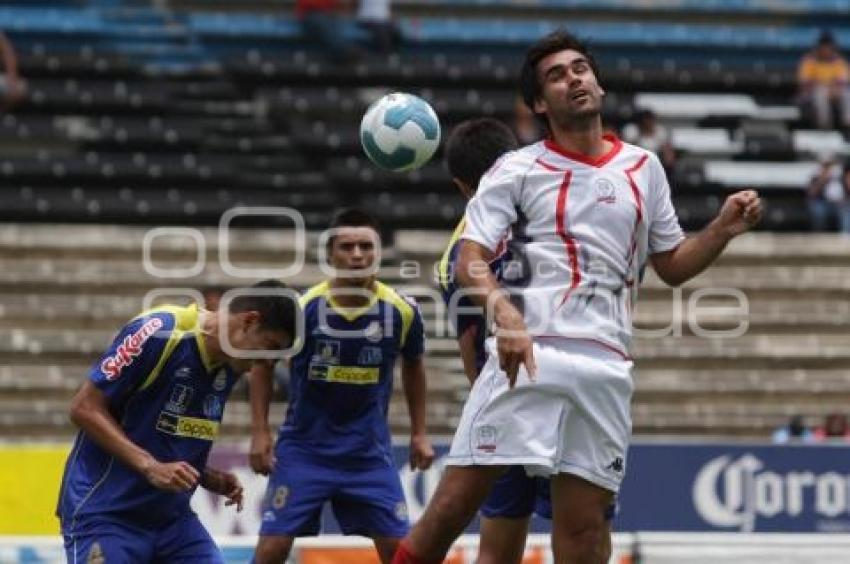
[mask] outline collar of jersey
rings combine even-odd
[[[332,288],[329,281],[325,281],[321,292],[332,309],[347,321],[352,322],[364,314],[370,311],[378,301],[380,299],[385,296],[388,290],[383,284],[376,280],[375,283],[375,290],[370,297],[369,302],[364,306],[357,308],[347,308],[340,305],[333,299],[332,292]]]
[[[611,133],[603,135],[603,139],[609,141],[612,145],[611,149],[607,152],[597,157],[591,157],[585,154],[568,150],[560,146],[552,139],[548,138],[544,140],[546,148],[560,155],[572,160],[594,167],[602,167],[613,159],[620,151],[622,147],[622,141]]]
[[[211,373],[216,366],[211,360],[200,325],[200,312],[197,304],[193,304],[187,308],[195,317],[194,322],[190,324],[192,334],[194,335],[199,353],[203,364],[208,373]]]
[[[459,222],[454,231],[448,244],[441,258],[439,266],[439,283],[443,288],[447,288],[451,278],[449,270],[449,265],[451,257],[451,253],[454,246],[460,239],[465,229],[466,221],[465,214]]]

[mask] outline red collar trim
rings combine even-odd
[[[612,143],[611,149],[606,153],[597,157],[590,157],[584,154],[567,150],[560,146],[552,139],[546,138],[543,142],[547,148],[567,158],[590,166],[601,167],[609,162],[619,153],[622,148],[622,142],[613,134],[605,134],[602,138]]]

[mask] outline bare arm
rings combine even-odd
[[[251,409],[251,433],[250,466],[256,472],[267,476],[272,470],[274,465],[272,449],[272,439],[269,427],[269,410],[273,393],[273,365],[269,362],[255,362],[252,367],[249,378],[249,394]]]
[[[426,406],[427,384],[423,356],[413,359],[402,358],[402,383],[409,414],[411,426],[411,436],[410,465],[412,469],[418,468],[423,470],[429,467],[434,457],[434,451],[427,436],[426,421]]]
[[[677,286],[697,275],[710,265],[721,253],[730,240],[748,230],[760,220],[762,211],[761,202],[756,192],[749,190],[729,195],[717,217],[704,229],[695,235],[684,240],[679,246],[672,250],[651,255],[652,266],[660,278],[669,285]]]
[[[9,39],[4,33],[0,32],[0,50],[2,57],[5,72],[10,82],[17,82],[19,76],[16,53]]]
[[[4,70],[6,76],[8,89],[8,98],[7,105],[13,105],[23,97],[24,92],[23,85],[20,78],[18,67],[17,57],[12,43],[4,33],[0,32],[0,57],[2,57]]]
[[[154,487],[176,492],[189,490],[197,483],[200,477],[196,469],[186,462],[161,463],[143,448],[131,441],[109,410],[106,396],[91,382],[87,380],[73,398],[70,409],[70,418],[73,423],[85,432],[86,436],[128,467],[144,476]]]
[[[487,316],[492,310],[497,329],[497,346],[501,369],[505,371],[512,387],[516,380],[520,364],[524,364],[531,378],[535,376],[536,368],[533,356],[532,343],[522,315],[511,302],[508,295],[497,281],[488,264],[494,254],[480,243],[463,239],[459,252],[457,276],[459,284],[469,290],[469,296],[472,301],[485,309]]]
[[[202,487],[214,493],[225,496],[227,499],[224,506],[236,505],[237,512],[242,510],[244,498],[244,489],[234,473],[221,471],[208,467],[204,469],[200,484]]]

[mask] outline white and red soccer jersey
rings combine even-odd
[[[656,155],[607,135],[613,147],[606,155],[593,159],[564,150],[548,139],[504,155],[481,180],[476,194],[467,207],[467,225],[462,237],[494,251],[508,232],[512,232],[509,263],[503,267],[502,284],[509,289],[522,309],[528,329],[533,336],[555,336],[596,340],[627,355],[631,339],[631,312],[641,274],[649,254],[672,250],[685,238],[671,202],[669,184]]]

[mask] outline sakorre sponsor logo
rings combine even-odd
[[[752,532],[755,528],[756,520],[780,517],[791,518],[813,512],[819,516],[832,519],[850,514],[850,503],[847,496],[850,491],[850,476],[831,472],[819,474],[809,471],[791,471],[780,473],[767,470],[763,461],[748,452],[735,460],[730,454],[715,458],[704,465],[698,474],[693,485],[692,496],[696,510],[705,521],[717,527],[736,528],[743,532]]]
[[[136,357],[141,353],[142,347],[148,338],[162,328],[163,324],[162,320],[158,318],[152,318],[145,323],[135,333],[126,336],[113,355],[106,358],[102,361],[101,370],[104,373],[107,380],[111,381],[119,377],[122,369],[132,364]]]

